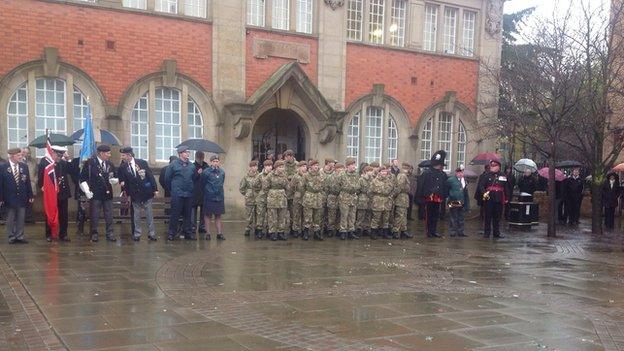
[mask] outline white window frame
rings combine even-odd
[[[184,0],[184,15],[194,17],[202,18],[206,18],[206,11],[207,7],[206,4],[207,0]]]
[[[437,36],[438,18],[439,6],[437,5],[427,3],[425,6],[425,19],[423,29],[423,50],[435,52],[437,49]]]
[[[247,25],[262,27],[266,26],[265,25],[265,0],[247,0]]]
[[[344,135],[345,157],[354,157],[358,163],[363,162],[369,163],[374,162],[386,162],[399,157],[399,130],[396,118],[391,114],[389,104],[384,104],[383,107],[377,106],[371,106],[369,102],[364,102],[357,111],[353,113],[350,120],[345,126],[346,129]]]
[[[290,0],[272,0],[272,11],[271,15],[272,21],[272,28],[280,30],[290,30]]]
[[[438,118],[438,141],[437,145],[439,150],[443,150],[447,152],[446,161],[447,161],[444,167],[444,171],[450,171],[451,164],[452,160],[453,149],[454,121],[454,116],[449,113],[439,113]]]
[[[360,121],[361,111],[358,111],[351,119],[347,127],[347,143],[346,141],[347,148],[347,152],[346,156],[355,158],[357,163],[359,164],[359,159],[360,137]]]
[[[178,12],[178,0],[154,0],[156,1],[155,6],[155,11],[166,13],[177,14]]]
[[[444,7],[444,22],[443,45],[443,49],[445,54],[456,54],[457,34],[457,22],[459,9],[452,7]]]
[[[449,113],[442,111],[438,109],[422,124],[420,134],[420,160],[430,160],[432,153],[434,144],[437,148],[447,152],[446,163],[444,170],[448,172],[461,165],[465,165],[468,140],[468,134],[459,112]]]
[[[433,117],[430,117],[424,124],[421,133],[421,141],[420,145],[421,151],[420,153],[421,161],[430,159],[432,155],[433,131]]]
[[[136,102],[131,113],[131,128],[130,132],[131,136],[131,145],[137,158],[148,160],[149,158],[149,130],[150,132],[149,123],[149,95],[146,91]]]
[[[370,163],[376,161],[380,163],[382,162],[383,133],[384,125],[384,109],[380,108],[381,107],[368,106],[366,110],[364,121],[365,121],[364,130],[365,130],[364,151],[365,162]]]
[[[35,137],[45,134],[46,129],[52,133],[66,134],[67,130],[66,87],[66,82],[58,78],[49,78],[41,77],[36,79],[35,100]]]
[[[368,42],[375,44],[383,44],[385,37],[385,0],[369,0],[368,15]]]
[[[467,141],[467,136],[465,128],[462,122],[458,120],[458,124],[457,147],[457,167],[465,166],[465,160]]]
[[[181,139],[182,99],[182,92],[176,88],[158,87],[155,91],[155,104],[154,117],[155,127],[154,140],[155,144],[153,148],[155,153],[155,160],[158,162],[167,162],[169,158],[174,152],[177,145],[181,143]]]
[[[24,83],[16,89],[11,96],[6,108],[7,114],[7,145],[8,149],[18,147],[25,147],[29,144],[28,121],[28,87],[27,83]]]
[[[474,56],[475,46],[476,21],[477,15],[476,11],[463,10],[462,21],[462,46],[461,55],[469,57]]]
[[[123,0],[122,2],[122,6],[127,8],[131,8],[143,10],[146,10],[147,6],[147,0]]]
[[[78,88],[74,86],[73,93],[73,132],[84,128],[84,122],[85,124],[87,110],[89,109],[89,104],[86,97]],[[74,149],[74,155],[79,155],[80,151],[82,147],[82,141],[75,141],[77,142],[73,145]],[[84,133],[83,138],[84,140]]]
[[[347,39],[352,40],[361,41],[362,39],[363,26],[364,6],[364,0],[348,0],[347,7]]]
[[[407,0],[392,0],[391,15],[391,21],[390,25],[388,29],[390,40],[390,45],[399,46],[401,47],[405,45],[406,24],[407,8]]]
[[[296,31],[303,33],[311,34],[313,30],[313,17],[314,13],[313,0],[296,0]]]
[[[398,158],[398,129],[394,118],[392,114],[388,113],[387,122],[387,157],[388,161]]]

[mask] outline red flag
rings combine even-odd
[[[52,158],[52,154],[54,151],[52,150],[49,138],[48,137],[46,144],[46,151],[45,158],[48,160],[49,164],[45,167],[44,172],[43,196],[45,213],[46,215],[47,223],[51,229],[51,237],[54,239],[58,238],[59,230],[58,207],[57,199],[58,187],[55,172],[55,163]]]

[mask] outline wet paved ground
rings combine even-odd
[[[509,238],[496,242],[472,236],[465,239],[450,238],[431,240],[420,237],[409,241],[376,240],[307,242],[295,240],[284,242],[255,241],[241,236],[242,223],[227,223],[225,242],[132,242],[126,230],[119,242],[93,244],[75,238],[70,244],[47,244],[42,238],[42,228],[30,227],[29,245],[13,246],[0,243],[0,350],[43,350],[48,349],[95,350],[362,350],[624,350],[624,256],[619,235],[591,236],[584,228],[562,230],[560,239],[548,240],[542,231],[507,233]]]

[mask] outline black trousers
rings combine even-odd
[[[437,223],[440,216],[440,207],[441,207],[440,203],[428,202],[425,205],[425,223],[427,230],[427,236],[432,236],[437,233]]]
[[[483,204],[484,212],[484,235],[489,236],[492,232],[496,236],[500,236],[500,221],[503,210],[504,205],[502,203],[489,201],[485,201]]]
[[[59,227],[59,238],[67,238],[68,220],[68,199],[58,199],[57,202],[58,209]],[[46,219],[45,224],[45,234],[46,238],[51,238],[51,229],[48,224]]]
[[[409,205],[407,211],[407,215],[408,219],[412,220],[412,211],[414,200],[413,194],[412,196],[410,193],[409,198]]]
[[[566,205],[567,216],[570,224],[571,223],[578,223],[580,218],[580,211],[582,200],[582,199],[578,200],[574,199],[568,199],[567,198],[565,207]]]
[[[609,207],[605,206],[604,208],[605,218],[604,222],[607,229],[614,229],[614,220],[616,207]]]
[[[560,199],[561,200],[557,200],[558,217],[558,221],[561,223],[565,223],[566,222],[568,217],[569,217],[569,210],[567,205],[564,200]]]

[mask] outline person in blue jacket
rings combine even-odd
[[[166,167],[165,178],[166,187],[170,189],[171,193],[171,207],[167,241],[174,241],[178,232],[179,218],[183,217],[182,231],[186,240],[197,240],[192,230],[191,219],[191,214],[193,195],[193,184],[199,177],[202,171],[201,169],[197,170],[195,166],[189,161],[190,153],[188,147],[184,146],[180,146],[177,150],[179,157]]]
[[[218,155],[213,155],[210,159],[210,166],[204,170],[202,174],[202,183],[204,187],[204,194],[203,207],[205,223],[205,227],[207,232],[205,239],[210,240],[211,231],[210,226],[211,217],[215,217],[215,223],[217,230],[217,240],[225,240],[222,228],[221,215],[225,213],[224,204],[224,188],[225,172],[220,166],[220,161]]]

